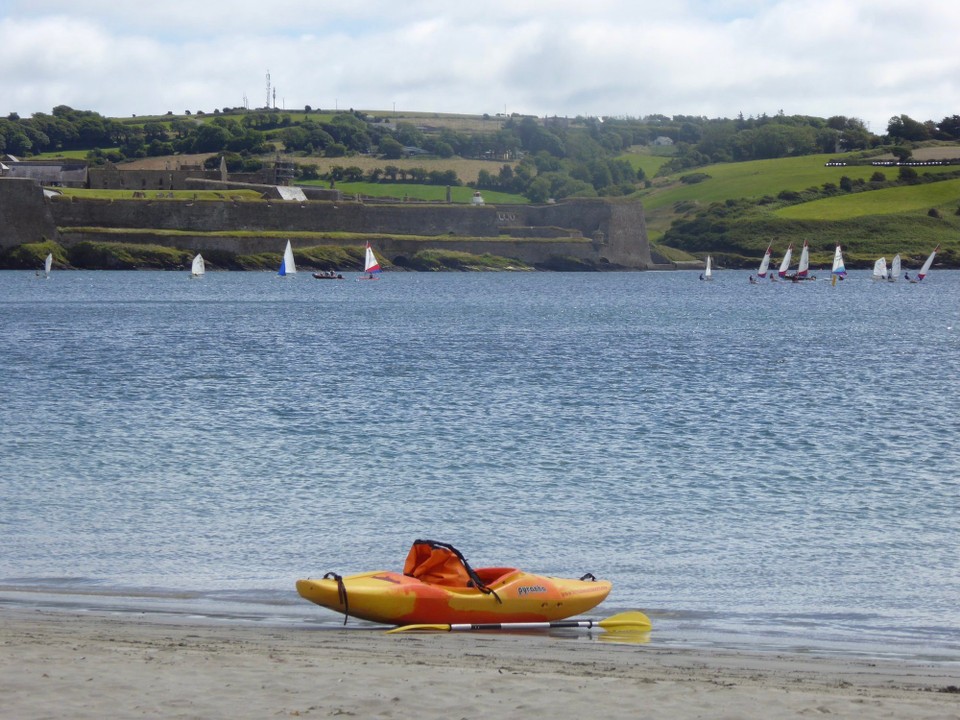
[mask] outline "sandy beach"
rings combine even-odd
[[[369,629],[338,630],[210,624],[157,617],[4,609],[0,613],[0,715],[5,718],[223,718],[330,717],[450,719],[556,717],[643,718],[781,718],[825,716],[843,718],[960,718],[960,666],[799,655],[663,648],[654,641],[644,644],[611,642],[600,633],[559,637],[542,634],[483,633],[391,634]]]

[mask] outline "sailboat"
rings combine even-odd
[[[831,271],[832,275],[832,284],[835,285],[838,278],[842,279],[846,276],[846,272],[840,245],[839,243],[836,248]]]
[[[771,257],[772,245],[768,245],[768,247],[764,255],[760,265],[757,273],[758,277],[762,278],[766,277],[770,262]]]
[[[899,279],[899,277],[901,270],[901,259],[899,254],[896,254],[891,263],[888,279],[888,281],[893,282]]]
[[[44,271],[46,279],[49,279],[52,267],[53,258],[52,253],[48,253],[45,260]]]
[[[817,277],[809,275],[809,255],[808,242],[804,240],[804,242],[799,263],[798,271],[791,279],[795,281],[804,280],[815,280]]]
[[[712,260],[710,255],[707,255],[705,263],[705,270],[701,277],[702,280],[708,281],[712,281]]]
[[[381,268],[369,242],[366,245],[365,253],[364,276],[356,279],[359,280],[374,280],[379,279],[379,275]]]
[[[934,250],[927,258],[920,270],[914,278],[910,279],[910,283],[917,283],[922,281],[926,276],[928,274],[936,255],[939,250],[939,243]]]
[[[291,243],[288,239],[279,270],[278,275],[282,277],[295,274],[297,272],[292,249]]]
[[[205,273],[205,263],[202,255],[198,253],[193,259],[192,263],[191,276],[193,278],[197,278],[202,277]]]
[[[887,280],[887,266],[885,258],[884,256],[875,261],[872,277],[875,280]]]
[[[787,278],[786,274],[792,258],[792,244],[790,244],[787,249],[778,270],[778,276],[781,278]]]

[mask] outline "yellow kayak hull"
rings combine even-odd
[[[296,584],[298,593],[305,599],[331,610],[369,621],[388,624],[547,622],[564,619],[589,611],[606,598],[612,586],[609,581],[556,578],[531,574],[511,568],[486,568],[478,570],[491,593],[484,593],[472,587],[451,587],[424,583],[412,577],[389,571],[377,571],[342,577],[342,585],[335,579],[299,579]]]

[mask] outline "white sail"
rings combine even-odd
[[[380,266],[369,243],[366,244],[364,272],[369,273],[380,272],[381,270]]]
[[[885,257],[882,257],[875,261],[873,272],[873,278],[879,280],[883,280],[887,278],[887,267]]]
[[[785,276],[790,264],[792,256],[792,243],[787,249],[778,271],[778,275],[782,278]]]
[[[204,275],[205,271],[205,263],[202,255],[198,253],[193,259],[192,264],[191,275],[195,277]]]
[[[935,257],[939,249],[939,244],[934,250],[928,257],[921,268],[917,275],[918,280],[922,281],[929,272]]]
[[[704,277],[707,280],[712,280],[712,260],[710,255],[707,255],[706,260],[706,264],[705,268]]]
[[[291,244],[288,239],[283,258],[277,275],[283,276],[295,274],[297,272]]]
[[[48,254],[45,260],[44,272],[46,277],[49,277],[51,272],[53,259],[52,253],[48,253]]]
[[[891,263],[888,280],[895,281],[899,279],[900,271],[901,273],[901,259],[899,254],[896,254],[893,259]]]
[[[807,241],[805,241],[801,253],[797,275],[798,278],[807,278],[809,267],[809,250]]]
[[[768,247],[764,255],[757,273],[760,278],[765,278],[770,264],[772,246],[768,246]]]
[[[845,276],[846,272],[841,250],[841,246],[838,244],[836,248],[831,272],[836,276],[841,277]]]

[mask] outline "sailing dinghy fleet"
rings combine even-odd
[[[365,245],[364,274],[356,280],[377,280],[381,271],[381,267],[369,242]],[[297,273],[291,242],[288,239],[277,274],[281,277],[288,277]],[[343,275],[335,271],[329,270],[312,273],[314,278],[323,280],[330,279],[343,280]]]
[[[809,251],[808,244],[805,240],[801,254],[798,269],[793,273],[789,272],[793,251],[793,244],[788,245],[778,269],[775,273],[769,272],[772,255],[772,245],[768,245],[755,276],[751,275],[749,279],[751,284],[758,284],[758,279],[764,279],[769,275],[771,282],[780,279],[796,282],[804,280],[816,280],[816,276],[809,274]],[[885,256],[877,259],[873,266],[872,279],[891,282],[895,282],[900,278],[902,262],[900,254],[895,254],[888,268]],[[835,249],[831,270],[831,282],[834,286],[838,280],[843,280],[847,275],[841,246],[838,244]],[[904,279],[911,283],[919,283],[928,275],[939,248],[939,244],[929,255],[916,275],[912,279],[908,273],[904,273]],[[711,258],[707,255],[707,267],[709,272]]]

